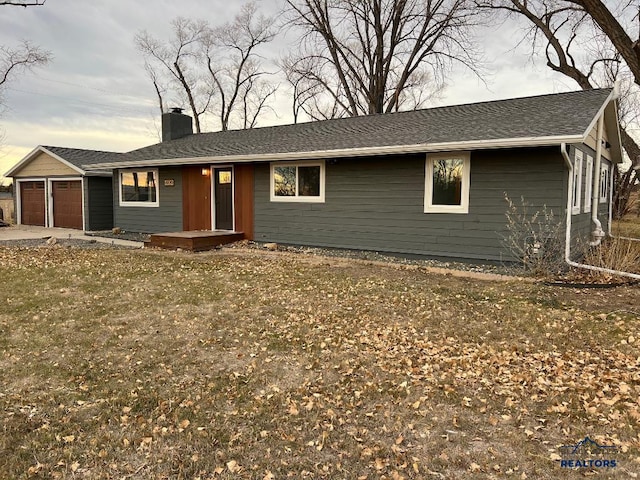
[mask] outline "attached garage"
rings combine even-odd
[[[8,172],[6,176],[13,177],[16,188],[16,217],[19,224],[87,230],[103,230],[113,228],[113,218],[112,175],[110,171],[91,171],[90,166],[94,163],[115,160],[119,153],[45,146],[39,146],[30,153]]]

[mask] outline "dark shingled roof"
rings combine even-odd
[[[86,166],[90,167],[91,165],[109,162],[116,162],[122,154],[121,153],[101,151],[49,146],[42,146],[44,148],[77,167],[84,170]]]
[[[149,146],[123,154],[117,161],[122,163],[167,159],[237,156],[249,158],[266,154],[300,153],[333,150],[419,145],[509,139],[554,137],[583,135],[611,93],[611,89],[591,90],[433,108],[414,111],[372,115],[289,125],[191,135],[186,137]]]

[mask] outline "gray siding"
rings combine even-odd
[[[570,146],[570,157],[573,162],[575,159],[575,150],[578,149],[582,150],[584,155],[582,169],[581,209],[581,213],[572,215],[572,257],[580,257],[588,247],[588,242],[591,241],[591,233],[594,228],[591,219],[591,212],[584,213],[584,208],[585,202],[591,202],[591,198],[587,199],[585,195],[586,191],[586,156],[589,155],[594,159],[595,166],[595,151],[584,144]],[[609,215],[609,201],[598,204],[598,218],[602,225],[602,229],[608,233]],[[611,163],[603,157],[601,162],[611,167]],[[613,174],[610,167],[610,175]]]
[[[534,211],[546,204],[561,220],[566,206],[566,170],[558,148],[552,149],[527,149],[475,152],[471,153],[471,168],[469,214],[424,213],[425,154],[355,159],[340,159],[326,164],[325,204],[269,202],[269,164],[255,165],[255,240],[272,242],[474,259],[505,260],[511,259],[501,246],[502,235],[506,232],[505,193],[517,204],[522,196]]]
[[[85,229],[90,231],[101,230],[107,230],[113,228],[113,198],[112,177],[84,177],[85,201]]]
[[[183,226],[182,205],[182,171],[180,167],[159,168],[159,207],[123,207],[119,205],[119,170],[114,171],[113,189],[114,193],[114,226],[133,232],[153,233],[181,231]],[[164,186],[164,179],[173,179],[176,184],[172,187]]]

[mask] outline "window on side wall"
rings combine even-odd
[[[155,207],[159,206],[158,199],[158,170],[126,170],[119,173],[119,202],[120,206]]]
[[[324,202],[325,192],[325,164],[322,160],[321,162],[300,162],[272,163],[270,171],[270,199],[274,202],[313,202],[320,203]]]
[[[591,211],[592,192],[593,178],[593,157],[587,154],[586,161],[585,188],[584,212],[587,213]]]
[[[424,213],[468,213],[469,203],[470,171],[470,155],[467,151],[442,154],[427,154],[425,174],[425,196]]]
[[[581,207],[582,185],[582,176],[583,156],[583,152],[579,150],[575,150],[575,156],[573,172],[573,187],[572,214],[579,214]]]
[[[606,203],[609,197],[610,179],[610,166],[604,163],[601,164],[600,179],[600,197],[599,199],[600,203]]]

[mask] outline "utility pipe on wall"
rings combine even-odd
[[[604,125],[604,112],[598,120],[597,127],[596,150],[596,158],[593,166],[592,185],[591,212],[591,219],[595,229],[592,232],[592,241],[588,244],[593,247],[600,245],[606,233],[602,230],[602,225],[598,218],[598,204],[600,196],[601,163],[602,159],[602,148]]]

